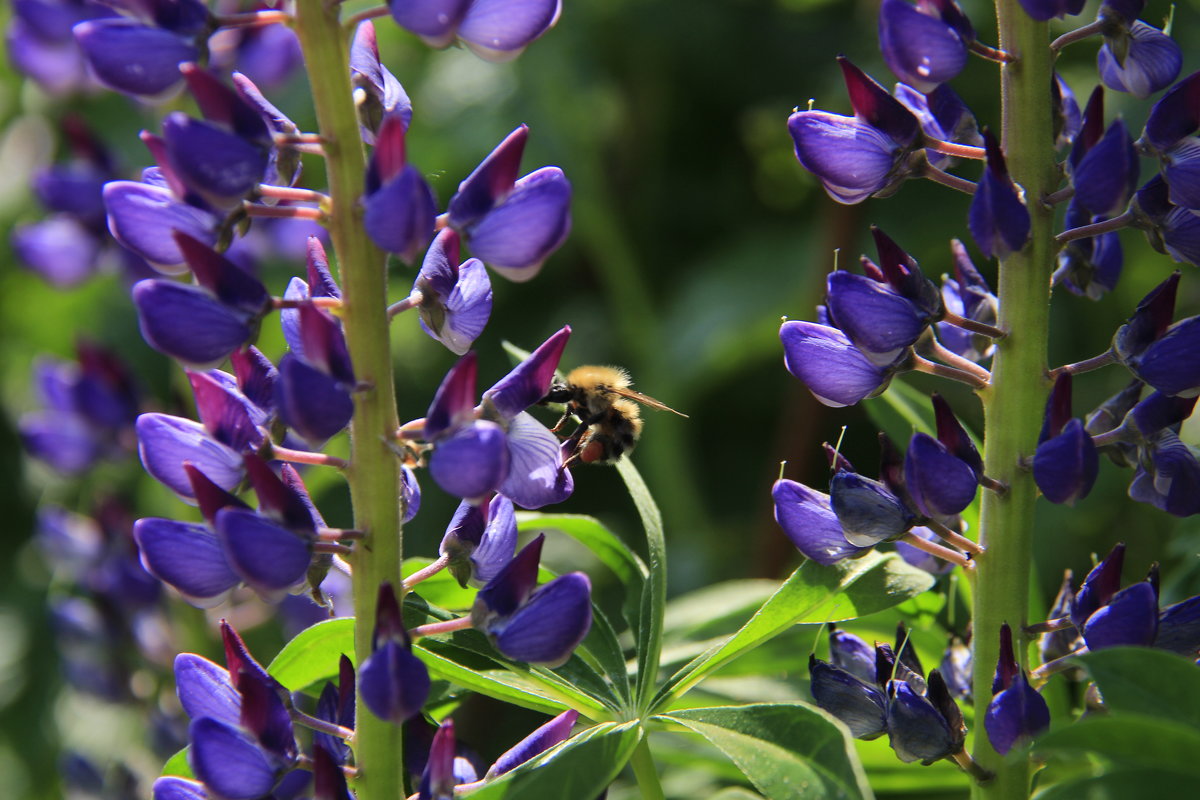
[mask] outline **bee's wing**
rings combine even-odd
[[[653,409],[668,411],[686,418],[689,416],[682,413],[649,396],[628,388],[606,387],[606,391],[611,393],[637,402]]]

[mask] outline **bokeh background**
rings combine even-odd
[[[795,160],[784,121],[796,105],[850,113],[834,55],[844,54],[890,86],[875,40],[876,0],[567,0],[558,27],[511,64],[490,65],[459,49],[432,53],[385,18],[377,22],[383,59],[414,99],[408,152],[445,203],[463,176],[510,130],[523,121],[532,129],[522,170],[561,165],[574,185],[573,234],[534,281],[519,285],[494,278],[495,312],[478,348],[484,385],[509,368],[501,339],[529,349],[567,322],[575,328],[563,364],[610,363],[628,367],[638,388],[689,415],[688,420],[651,411],[635,458],[667,519],[672,595],[694,592],[724,580],[784,578],[800,560],[773,520],[769,488],[779,473],[821,488],[827,479],[820,444],[846,430],[842,450],[868,473],[876,460],[875,425],[864,408],[827,410],[784,370],[777,333],[780,317],[811,318],[828,270],[871,250],[868,226],[875,223],[916,256],[931,277],[951,268],[948,239],[966,236],[966,197],[932,184],[909,182],[892,199],[837,206]],[[90,119],[131,177],[150,161],[135,134],[156,125],[156,111],[109,93],[55,100],[13,72],[5,60],[0,66],[0,630],[0,797],[54,798],[64,749],[82,750],[104,764],[131,754],[135,769],[156,770],[152,755],[138,752],[138,719],[65,688],[46,609],[47,594],[60,590],[31,542],[34,507],[45,500],[75,507],[114,491],[147,514],[187,514],[167,491],[127,466],[111,465],[81,481],[66,480],[23,458],[14,430],[16,417],[36,406],[28,377],[39,353],[70,357],[79,336],[113,347],[132,364],[152,407],[181,408],[189,394],[178,370],[141,342],[123,278],[103,275],[68,293],[55,291],[15,261],[7,244],[10,227],[41,214],[28,188],[31,171],[61,155],[54,145],[56,122],[67,108]],[[1039,505],[1035,608],[1046,608],[1066,567],[1080,574],[1118,539],[1129,543],[1127,580],[1137,580],[1152,560],[1162,562],[1164,603],[1200,592],[1200,526],[1133,503],[1125,495],[1131,474],[1104,463],[1097,489],[1074,509]],[[1054,297],[1052,365],[1098,354],[1141,296],[1177,267],[1134,232],[1125,232],[1126,271],[1116,291],[1098,303],[1059,292]],[[392,328],[401,419],[420,417],[453,356],[402,316]],[[613,469],[579,468],[576,493],[560,510],[595,515],[634,541],[636,514]],[[961,793],[964,785],[952,769],[903,767],[878,742],[865,749],[884,793]],[[757,689],[801,698],[812,629],[761,656],[774,678]],[[426,479],[423,511],[406,529],[406,553],[432,555],[455,504]],[[706,796],[736,776],[705,771],[702,752],[677,751],[666,786],[673,795]],[[995,65],[975,60],[953,84],[985,126],[998,118]],[[1184,75],[1200,66],[1200,1],[1176,3],[1176,31],[1185,55]],[[1083,103],[1095,83],[1094,42],[1069,48],[1059,67]],[[310,475],[315,497],[331,525],[350,524],[347,496],[337,477]],[[1126,383],[1122,370],[1111,368],[1076,380],[1076,409],[1092,407]],[[315,127],[302,74],[268,96],[307,131]],[[266,283],[278,293],[303,262],[291,257],[262,264]],[[1109,94],[1109,107],[1138,131],[1149,104]],[[1185,265],[1178,314],[1200,312],[1200,279]],[[970,393],[940,387],[963,419],[979,429],[981,410]],[[996,40],[988,2],[961,0],[986,43]],[[415,269],[398,263],[393,267],[393,300],[407,294]],[[259,346],[276,357],[283,349],[278,327],[269,319]],[[472,712],[481,729],[508,718],[500,709],[484,706]],[[851,629],[886,638],[895,615]],[[907,607],[909,618],[946,616],[937,602]],[[264,656],[279,644],[277,632],[252,633]],[[1144,18],[1156,24],[1169,9],[1153,0]],[[179,614],[202,631],[204,616],[181,605]],[[320,187],[320,164],[309,162],[306,185]],[[907,377],[901,380],[927,392],[935,382]],[[214,645],[197,634],[195,648],[214,655]],[[516,717],[513,730],[529,730],[534,719]],[[732,609],[697,605],[719,619]],[[551,553],[564,565],[581,554]]]

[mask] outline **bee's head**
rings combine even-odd
[[[551,385],[545,397],[538,402],[542,405],[553,403],[563,404],[567,403],[572,399],[573,393],[565,382],[557,380]]]

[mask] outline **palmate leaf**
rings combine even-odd
[[[801,565],[760,608],[742,628],[722,643],[694,659],[674,675],[659,692],[652,706],[653,710],[662,708],[723,665],[795,624],[843,621],[886,609],[930,588],[935,581],[931,575],[908,564],[896,554],[882,554],[873,551],[860,558],[842,562],[832,567],[823,567],[811,561]]]
[[[823,710],[801,704],[758,704],[743,706],[728,706],[682,710],[659,715],[656,720],[676,723],[700,734],[729,757],[763,795],[771,800],[826,800],[836,798],[873,798],[847,731]]]
[[[460,795],[475,800],[500,800],[505,797],[514,800],[582,800],[599,796],[622,770],[642,736],[641,728],[634,722],[621,723],[604,723],[584,730],[567,741],[475,791]]]

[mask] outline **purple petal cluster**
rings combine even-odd
[[[410,98],[398,80],[381,62],[373,23],[368,20],[358,25],[351,47],[350,58],[351,80],[355,88],[357,104],[363,138],[367,144],[375,145],[380,128],[384,120],[390,117],[397,117],[405,131],[410,123],[413,111]]]
[[[444,48],[458,40],[483,59],[500,63],[515,58],[531,43],[556,23],[561,11],[561,0],[389,0],[388,6],[397,24],[418,36],[431,47]]]
[[[968,58],[968,44],[975,39],[975,30],[955,0],[919,0],[915,6],[906,0],[883,0],[880,7],[878,30],[880,49],[888,66],[899,79],[921,92],[929,92],[958,75],[965,66]]]
[[[948,311],[969,320],[993,326],[997,325],[999,314],[998,299],[971,260],[963,243],[955,238],[950,244],[955,266],[954,277],[943,275],[941,293],[943,307]],[[947,322],[939,321],[935,326],[938,338],[945,347],[955,354],[978,363],[990,357],[995,350],[994,341],[988,337],[965,330]]]
[[[485,327],[492,309],[492,289],[483,263],[477,257],[460,262],[458,232],[447,227],[436,236],[426,255],[413,287],[414,292],[419,292],[421,299],[417,306],[422,329],[457,355],[465,354]]]
[[[1000,754],[1006,754],[1014,747],[1047,730],[1050,725],[1050,712],[1045,700],[1029,683],[1024,671],[1020,669],[1014,656],[1010,626],[1005,622],[1000,631],[1000,654],[993,683],[993,698],[988,707],[984,721],[984,727],[993,748]]]
[[[1031,219],[1021,191],[1009,176],[1004,157],[999,144],[990,133],[984,133],[987,156],[986,167],[973,195],[969,211],[968,226],[975,243],[987,258],[1002,258],[1008,254],[1022,249],[1030,236]]]
[[[1097,68],[1103,85],[1116,91],[1126,92],[1143,99],[1171,84],[1178,75],[1182,64],[1181,48],[1164,32],[1134,17],[1144,3],[1106,2],[1101,5],[1098,18],[1104,25],[1104,42],[1097,54]]]
[[[1071,416],[1071,374],[1062,372],[1058,377],[1047,403],[1043,427],[1039,437],[1039,443],[1033,459],[1033,475],[1038,488],[1051,503],[1072,505],[1089,494],[1098,476],[1099,461],[1096,448],[1082,420]]]
[[[412,652],[411,639],[404,625],[396,595],[390,583],[384,582],[380,586],[376,609],[376,621],[372,642],[372,653],[360,667],[358,679],[361,696],[368,709],[379,718],[400,725],[420,712],[429,694],[430,680],[426,667]]]
[[[368,162],[363,200],[364,213],[363,222],[366,232],[380,249],[397,254],[407,262],[413,261],[417,253],[428,245],[433,235],[436,203],[431,189],[418,169],[407,162],[405,140],[406,122],[399,113],[383,117],[376,138],[376,147]]]

